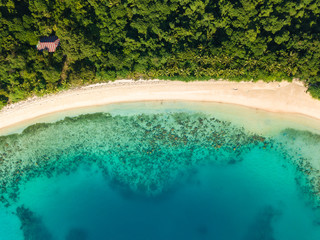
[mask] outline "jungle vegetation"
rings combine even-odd
[[[297,78],[304,80],[313,96],[320,98],[320,0],[0,0],[0,107],[35,94],[39,95],[72,86],[124,78],[157,78],[186,80],[217,78],[236,80],[261,80],[270,81]],[[40,36],[59,36],[61,44],[54,53],[36,51],[36,46]]]

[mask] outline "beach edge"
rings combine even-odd
[[[35,97],[4,107],[0,112],[0,132],[8,128],[45,115],[58,112],[94,106],[106,105],[116,103],[150,101],[180,101],[213,102],[231,104],[253,108],[270,112],[289,113],[299,114],[320,120],[320,101],[312,98],[305,87],[302,82],[295,80],[291,82],[284,81],[280,82],[236,82],[217,80],[185,82],[179,81],[151,80],[119,80],[114,82],[95,84],[72,89],[53,94],[47,95],[43,97]]]

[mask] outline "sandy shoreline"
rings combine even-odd
[[[147,81],[120,80],[115,82],[101,84],[97,84],[69,90],[39,98],[35,97],[6,107],[0,111],[0,131],[2,130],[24,122],[47,114],[79,108],[115,103],[141,101],[172,100],[202,101],[227,103],[240,105],[272,112],[291,113],[295,113],[305,115],[320,120],[320,101],[312,99],[301,82],[295,81],[291,83],[287,82],[276,82],[266,83],[261,81],[256,83],[248,82],[210,81],[187,82],[151,80]]]

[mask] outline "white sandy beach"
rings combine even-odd
[[[39,98],[35,97],[15,104],[9,105],[0,111],[0,131],[13,126],[48,114],[66,110],[70,110],[79,108],[125,102],[166,100],[201,101],[235,104],[268,111],[286,113],[295,113],[305,115],[313,118],[320,119],[320,101],[314,99],[306,92],[306,88],[300,81],[286,82],[276,82],[266,83],[261,81],[255,82],[206,81],[188,82],[151,80],[145,81],[119,80],[119,81],[101,84],[97,84],[69,90]]]

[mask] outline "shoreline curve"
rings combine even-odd
[[[305,87],[302,82],[294,80],[293,82],[265,82],[261,81],[255,82],[235,82],[218,80],[185,82],[179,81],[149,80],[119,80],[114,82],[104,83],[85,86],[60,92],[42,97],[33,97],[23,101],[4,107],[0,112],[0,131],[45,115],[57,112],[87,107],[126,102],[179,100],[182,101],[213,102],[239,105],[271,112],[301,114],[316,119],[320,120],[320,101],[312,98]]]

